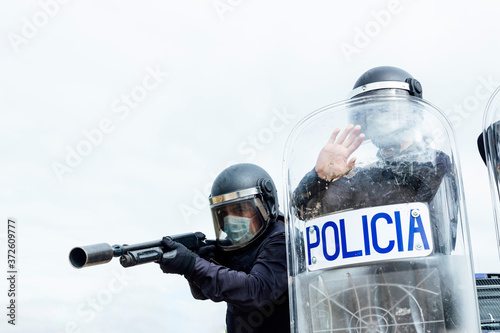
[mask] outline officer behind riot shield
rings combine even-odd
[[[213,183],[209,200],[216,236],[216,244],[200,248],[195,254],[182,245],[165,237],[163,241],[167,250],[159,264],[163,272],[181,274],[188,280],[194,298],[203,300],[209,299],[215,302],[225,301],[227,305],[226,322],[228,333],[260,332],[265,333],[290,333],[285,232],[283,215],[279,213],[277,192],[273,181],[267,172],[258,166],[244,163],[228,167],[219,174]]]
[[[488,169],[488,174],[490,182],[490,187],[497,241],[497,246],[500,246],[500,87],[499,87],[492,95],[487,104],[483,119],[483,130],[477,139],[478,149],[483,161],[486,165]],[[500,255],[500,247],[498,249]]]
[[[357,126],[349,125],[341,134],[339,128],[335,129],[327,143],[320,152],[314,169],[305,176],[294,193],[294,202],[301,217],[305,220],[331,212],[410,202],[424,202],[430,204],[431,215],[436,205],[432,204],[439,189],[446,190],[452,204],[447,206],[447,213],[444,221],[435,222],[432,227],[437,252],[448,253],[453,249],[456,237],[457,221],[457,191],[454,172],[449,156],[443,152],[426,146],[429,139],[423,132],[415,129],[415,124],[422,124],[423,118],[421,110],[397,110],[402,106],[390,105],[381,109],[369,106],[350,114],[351,122]],[[356,83],[351,98],[358,96],[395,95],[411,95],[422,98],[422,86],[407,73],[394,68],[380,67],[365,73]],[[366,137],[378,148],[376,161],[368,167],[353,170],[355,165],[356,157],[349,157],[361,144]],[[391,88],[391,81],[376,90],[356,89],[367,85],[369,80],[381,80],[388,81],[405,78],[410,79],[409,91],[400,88],[398,81]],[[442,212],[433,215],[434,220],[441,218]],[[377,88],[381,84],[372,82]]]
[[[474,327],[474,305],[463,303],[466,298],[475,302],[473,287],[463,295],[455,289],[472,282],[471,260],[466,256],[449,256],[456,253],[457,232],[459,228],[460,202],[455,163],[449,153],[439,149],[440,140],[447,144],[447,138],[437,138],[423,118],[435,116],[435,109],[422,100],[422,88],[419,82],[406,72],[394,67],[377,67],[366,72],[358,79],[350,96],[353,100],[330,107],[332,115],[328,116],[329,107],[319,111],[296,130],[298,136],[307,129],[314,133],[315,115],[319,128],[324,128],[324,123],[334,119],[334,112],[345,113],[350,124],[342,131],[337,127],[319,154],[314,168],[302,178],[291,195],[293,215],[289,231],[291,247],[304,248],[296,258],[291,254],[291,275],[296,280],[291,293],[294,299],[293,314],[297,326],[294,332],[317,332],[321,331],[350,332],[354,329],[381,332],[444,332]],[[316,314],[302,315],[304,306],[299,297],[309,298],[308,306],[316,308]],[[356,229],[353,216],[360,219],[358,235],[350,236],[350,230]],[[461,236],[459,253],[469,252]],[[367,147],[376,147],[368,158]],[[356,153],[362,150],[363,157],[360,162]],[[292,145],[290,150],[298,155],[297,149]],[[293,176],[293,164],[287,172]],[[462,233],[467,231],[466,225],[460,227]],[[308,326],[300,322],[312,321]]]

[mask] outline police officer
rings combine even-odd
[[[279,213],[276,187],[268,173],[260,167],[252,164],[236,164],[222,171],[214,181],[209,199],[216,236],[216,246],[211,245],[200,249],[195,253],[166,236],[162,242],[167,250],[159,264],[163,272],[181,274],[189,281],[192,294],[196,299],[210,299],[216,302],[223,301],[227,302],[226,324],[228,333],[273,332],[290,332],[290,325],[287,280],[286,247],[283,216]]]
[[[428,204],[431,217],[434,252],[438,254],[450,254],[455,247],[457,227],[457,188],[454,171],[450,158],[445,152],[431,148],[432,135],[427,134],[421,107],[414,107],[422,97],[422,87],[418,81],[405,71],[395,67],[383,66],[374,68],[366,72],[356,81],[350,97],[367,97],[360,100],[349,114],[350,124],[343,130],[336,128],[325,146],[321,149],[314,168],[301,180],[293,195],[295,211],[299,218],[307,221],[317,217],[343,211],[397,204],[419,202]],[[442,287],[442,303],[446,328],[460,327],[460,316],[456,315],[455,299],[451,288],[445,284]],[[367,139],[376,147],[377,151],[372,163],[355,169],[356,158],[355,153],[364,141],[368,144]],[[380,265],[380,272],[401,271],[409,271],[418,272],[428,267],[407,267],[400,263]],[[441,279],[446,281],[446,273],[441,273]],[[416,272],[414,279],[419,280]]]
[[[397,103],[384,103],[383,109],[372,105],[350,115],[351,120],[356,126],[350,125],[342,131],[335,129],[326,145],[321,150],[314,169],[304,177],[294,194],[295,203],[302,218],[307,219],[329,212],[408,202],[431,202],[444,181],[452,182],[450,188],[455,188],[454,175],[449,156],[443,152],[425,147],[428,139],[423,132],[414,129],[424,122],[420,111],[401,110]],[[422,88],[419,82],[407,72],[395,67],[383,66],[366,71],[356,82],[350,98],[361,96],[414,96],[422,99]],[[365,139],[369,139],[378,149],[376,162],[368,168],[354,169],[356,157],[351,157]],[[455,216],[451,215],[449,228],[434,230],[442,252],[449,252],[453,247],[455,240],[456,221]]]

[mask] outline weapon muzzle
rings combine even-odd
[[[114,250],[109,244],[105,243],[100,243],[91,245],[73,248],[70,252],[69,257],[70,262],[73,267],[78,268],[86,267],[96,265],[108,263],[114,256]]]

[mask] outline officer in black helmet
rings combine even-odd
[[[267,172],[258,166],[251,164],[236,164],[222,171],[214,181],[209,199],[216,236],[216,246],[211,245],[200,249],[195,253],[167,237],[163,239],[164,247],[171,250],[165,253],[160,265],[163,272],[181,274],[188,280],[193,296],[197,299],[210,299],[216,302],[223,301],[227,302],[226,324],[228,333],[253,332],[290,332],[285,235],[283,217],[279,212],[277,192],[273,181]]]
[[[450,254],[455,248],[457,231],[458,193],[454,171],[449,155],[435,148],[432,136],[427,130],[421,106],[422,90],[421,84],[407,72],[395,67],[383,66],[368,70],[357,80],[349,98],[360,98],[350,104],[354,106],[349,114],[350,124],[343,130],[335,129],[326,145],[321,149],[314,168],[301,181],[293,194],[295,212],[299,218],[308,221],[319,217],[352,210],[408,203],[425,203],[429,207],[435,258]],[[447,329],[460,327],[461,319],[457,312],[456,297],[450,285],[443,284],[440,288],[442,293],[443,321]],[[368,139],[378,149],[371,162],[357,168],[354,154],[364,142],[369,147]],[[423,268],[419,266],[406,266],[402,263],[394,262],[377,266],[384,274],[392,270],[402,272],[421,272]],[[445,282],[449,276],[444,268],[439,278]],[[420,273],[408,274],[410,280],[418,281]],[[432,309],[424,310],[426,319],[431,317]],[[438,331],[438,324],[430,324],[434,328],[428,331]]]
[[[453,177],[453,172],[449,158],[445,153],[433,149],[423,148],[430,137],[425,131],[421,110],[408,110],[408,105],[400,106],[397,100],[385,103],[377,104],[374,100],[381,97],[386,98],[393,96],[413,96],[422,99],[422,88],[419,82],[405,71],[395,67],[384,66],[374,68],[366,72],[357,80],[349,98],[366,97],[366,106],[362,111],[356,110],[350,114],[351,124],[343,131],[335,129],[327,144],[321,150],[314,169],[304,177],[294,194],[295,204],[300,207],[299,212],[305,220],[328,212],[379,205],[407,202],[430,202],[433,198],[446,175]],[[351,156],[367,138],[378,148],[377,161],[369,168],[354,170],[356,158]],[[421,127],[420,131],[415,131],[415,127]]]

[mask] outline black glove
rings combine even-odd
[[[196,253],[202,258],[208,261],[214,257],[216,248],[215,245],[208,245],[198,248]]]
[[[165,252],[160,262],[159,261],[160,267],[164,273],[170,273],[181,274],[186,276],[190,275],[194,267],[195,262],[198,255],[191,251],[182,244],[174,241],[170,237],[166,236],[168,237],[163,237],[162,242]]]

